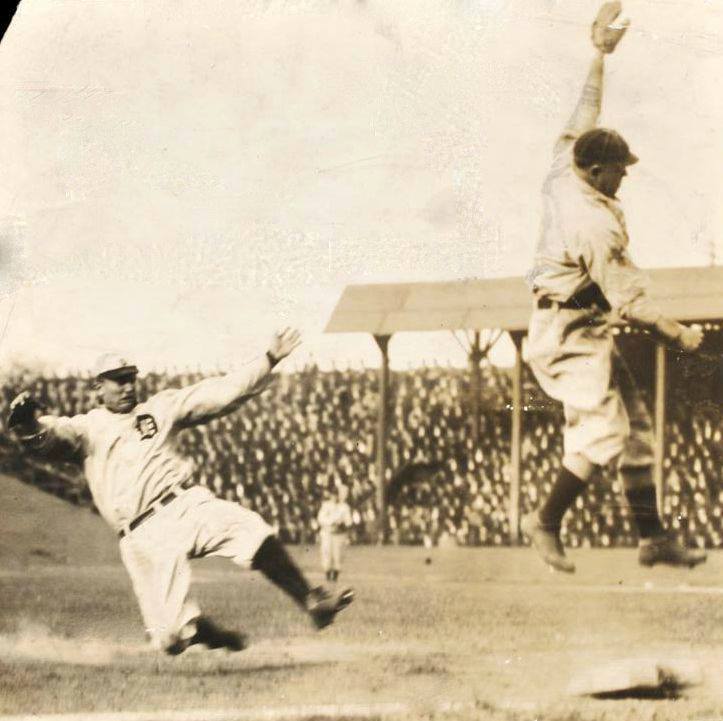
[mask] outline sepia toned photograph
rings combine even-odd
[[[723,721],[723,4],[710,0],[22,0],[10,4],[0,27],[0,126],[4,140],[0,199],[0,721]]]

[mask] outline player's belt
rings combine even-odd
[[[593,283],[576,293],[566,301],[559,302],[551,299],[547,296],[536,298],[536,305],[538,309],[548,309],[552,308],[559,309],[582,310],[590,309],[596,307],[605,312],[609,312],[612,308],[598,285]]]
[[[124,527],[119,530],[118,535],[120,540],[151,517],[162,507],[166,506],[174,500],[185,490],[195,484],[190,480],[179,485],[173,490],[162,496],[153,502],[150,508],[137,516]]]

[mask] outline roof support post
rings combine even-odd
[[[512,377],[511,442],[510,471],[510,489],[508,515],[510,542],[513,546],[519,544],[520,538],[519,527],[520,505],[521,461],[522,421],[522,405],[523,401],[522,386],[522,360],[521,349],[523,334],[518,332],[511,332],[510,335],[515,346],[515,360]]]
[[[377,543],[383,544],[387,536],[387,512],[385,500],[385,489],[387,465],[387,449],[389,414],[390,376],[388,346],[392,335],[374,335],[375,340],[381,352],[382,357],[379,372],[379,404],[377,424],[376,453],[376,474],[377,482],[376,495],[377,517]]]
[[[474,331],[473,341],[469,352],[470,378],[472,436],[475,447],[479,447],[481,431],[481,421],[480,417],[481,409],[481,370],[480,366],[483,356],[480,345],[480,331]]]
[[[654,421],[655,426],[653,476],[657,494],[658,513],[662,516],[664,500],[663,464],[665,449],[665,442],[667,367],[667,357],[665,344],[657,343],[655,350],[655,388]]]

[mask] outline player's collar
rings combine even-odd
[[[617,214],[620,210],[620,200],[616,197],[610,198],[599,191],[582,178],[571,166],[570,169],[570,174],[582,193],[597,202],[612,210]]]

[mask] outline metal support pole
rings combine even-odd
[[[481,432],[481,421],[480,417],[481,409],[481,370],[480,365],[482,358],[482,354],[480,346],[480,331],[474,331],[474,340],[470,350],[469,358],[470,368],[470,382],[472,422],[472,435],[475,448],[479,447]]]
[[[521,458],[522,410],[522,358],[521,351],[522,335],[514,332],[511,336],[515,346],[515,361],[512,378],[511,444],[510,473],[510,493],[508,514],[510,533],[510,543],[514,545],[518,544],[520,540],[519,526],[520,504]]]
[[[657,343],[655,353],[655,392],[654,415],[655,430],[653,475],[657,496],[658,512],[662,515],[665,488],[664,490],[663,465],[665,450],[666,396],[666,387],[667,383],[666,374],[666,363],[667,359],[666,348],[662,343]]]
[[[377,427],[376,467],[377,483],[376,495],[377,503],[377,543],[384,543],[387,535],[387,517],[385,499],[385,489],[387,462],[388,415],[389,405],[389,363],[388,346],[391,335],[375,335],[374,338],[382,354],[382,358],[379,373],[379,405]]]

